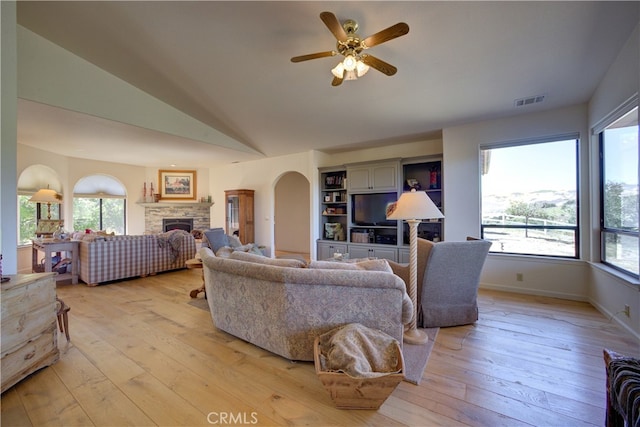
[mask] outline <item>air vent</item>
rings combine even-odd
[[[514,105],[517,107],[525,106],[533,104],[542,102],[545,98],[545,95],[536,95],[538,96],[533,96],[514,100]]]

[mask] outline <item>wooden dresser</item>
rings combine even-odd
[[[1,303],[1,335],[0,340],[2,375],[1,393],[3,392],[30,374],[42,368],[54,364],[59,358],[59,352],[57,344],[56,313],[56,286],[54,273],[34,273],[5,276],[11,279],[1,285],[0,295]]]

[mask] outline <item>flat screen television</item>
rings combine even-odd
[[[389,193],[352,194],[352,224],[362,226],[393,226],[397,225],[397,221],[393,220],[386,220],[386,214],[387,206],[392,203],[397,201],[397,193],[393,192]]]

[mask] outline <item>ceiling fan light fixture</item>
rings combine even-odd
[[[357,63],[355,56],[348,54],[343,61],[344,69],[348,71],[352,71],[356,69]]]
[[[331,71],[334,76],[338,78],[342,78],[343,77],[344,67],[342,62],[339,62],[336,67],[334,67]]]
[[[347,71],[345,75],[344,80],[356,80],[358,77],[356,70],[349,70],[351,71]]]
[[[358,77],[362,77],[364,75],[368,72],[370,67],[364,63],[362,61],[358,60],[356,66],[357,75]]]
[[[333,13],[325,11],[320,14],[320,19],[334,36],[336,40],[335,50],[319,52],[300,56],[292,57],[290,61],[295,63],[340,54],[345,58],[331,70],[334,77],[331,83],[333,87],[340,86],[343,80],[354,80],[366,74],[371,67],[388,76],[396,75],[397,68],[371,55],[363,53],[363,51],[407,34],[410,28],[405,22],[400,22],[363,39],[357,34],[358,26],[356,21],[349,19],[342,24]]]

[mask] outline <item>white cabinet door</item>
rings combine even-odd
[[[337,244],[325,242],[318,242],[317,247],[317,260],[328,260],[333,259],[334,253],[338,252],[343,253],[347,253],[347,244]]]
[[[385,190],[393,191],[397,191],[397,169],[395,163],[390,165],[382,165],[371,168],[372,182],[372,189],[376,191],[387,191]]]
[[[371,189],[370,176],[370,170],[367,166],[366,168],[358,168],[348,169],[348,185],[349,191],[354,192],[359,192],[368,191]]]
[[[385,248],[381,247],[366,246],[358,245],[349,245],[349,255],[351,259],[364,258],[370,258],[387,259],[393,261],[397,261],[397,249],[394,247]]]
[[[398,184],[397,179],[398,169],[396,163],[387,163],[351,168],[348,169],[348,187],[350,192],[364,192],[397,191]]]
[[[398,262],[402,264],[408,264],[409,262],[410,254],[410,250],[408,249],[403,248],[398,250]]]
[[[394,246],[394,248],[375,248],[374,251],[374,257],[381,259],[386,259],[392,261],[397,261],[397,250]]]

